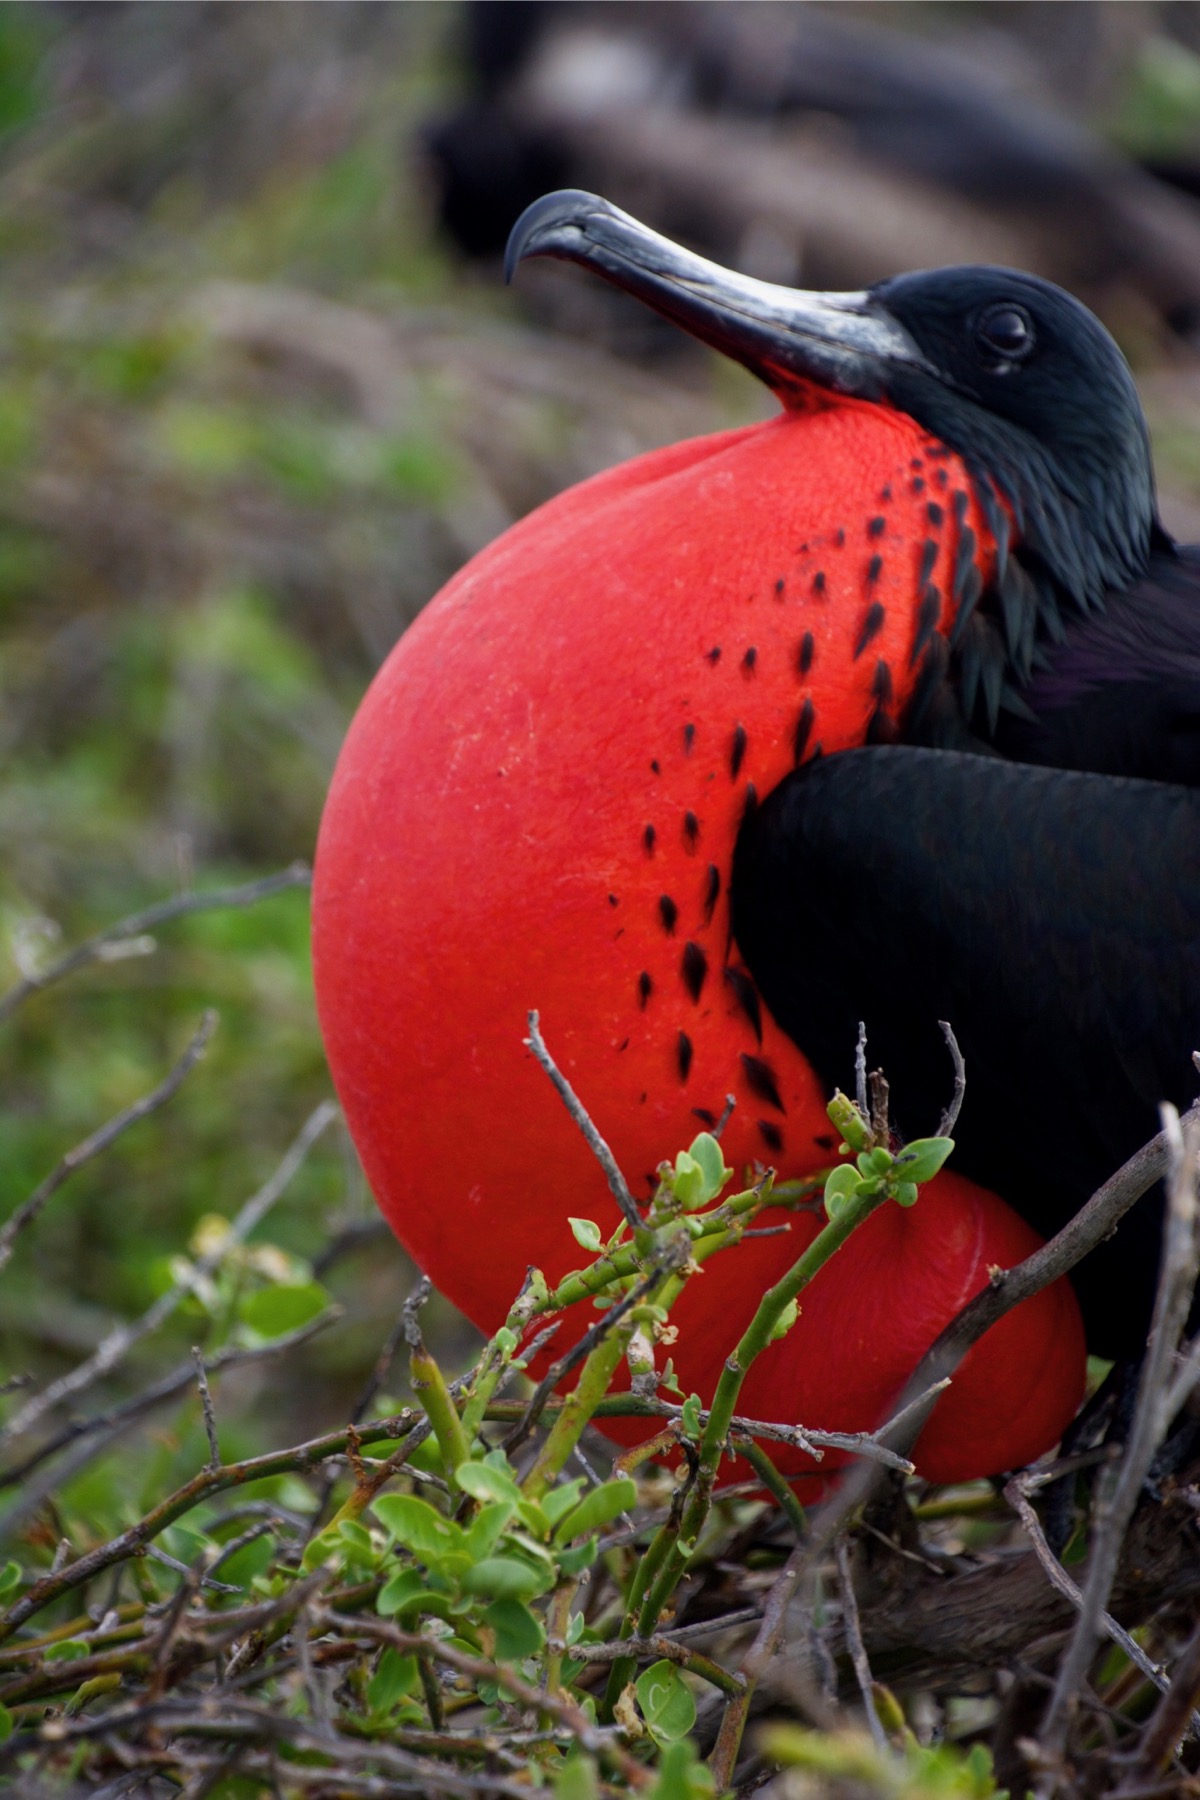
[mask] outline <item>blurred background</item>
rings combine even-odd
[[[1165,520],[1180,535],[1200,539],[1200,8],[1193,4],[553,4],[299,4],[11,4],[0,8],[0,991],[121,916],[170,895],[247,881],[311,855],[324,792],[345,726],[369,677],[417,609],[472,552],[557,489],[642,449],[770,413],[766,392],[580,272],[535,264],[506,292],[499,261],[508,228],[525,203],[555,185],[594,188],[666,232],[762,278],[821,287],[857,287],[901,269],[968,260],[1019,264],[1070,286],[1103,316],[1135,366],[1154,431]],[[0,1404],[12,1422],[32,1391],[90,1357],[116,1323],[139,1318],[272,1170],[328,1087],[312,1008],[305,891],[296,888],[248,909],[198,914],[28,1000],[0,1026],[0,1222],[76,1142],[156,1085],[211,1004],[222,1018],[210,1051],[172,1103],[71,1177],[0,1273]],[[325,1133],[257,1236],[273,1248],[231,1263],[71,1406],[85,1417],[142,1385],[195,1344],[258,1343],[342,1300],[345,1319],[285,1362],[248,1364],[216,1393],[227,1457],[342,1424],[412,1281],[335,1127]],[[145,1413],[125,1437],[121,1481],[60,1460],[58,1508],[85,1536],[152,1484],[190,1474],[204,1454],[195,1399]],[[29,1530],[43,1499],[13,1478],[0,1470],[0,1524]],[[471,1338],[443,1316],[441,1343],[456,1355]],[[49,1409],[21,1455],[69,1416]],[[374,1404],[403,1396],[396,1374]]]

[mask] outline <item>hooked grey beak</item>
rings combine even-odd
[[[870,293],[821,293],[787,288],[733,273],[676,245],[601,198],[578,190],[562,190],[541,198],[526,209],[513,228],[506,250],[505,275],[509,281],[522,261],[539,254],[579,263],[636,297],[693,336],[747,367],[783,399],[811,386],[870,401],[885,397],[887,370],[900,362],[925,370],[929,366],[912,338]]]

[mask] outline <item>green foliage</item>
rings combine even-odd
[[[780,1724],[762,1732],[760,1741],[764,1754],[774,1761],[818,1775],[828,1782],[831,1800],[842,1793],[877,1796],[882,1800],[1006,1800],[1007,1791],[996,1788],[991,1756],[985,1745],[977,1744],[965,1750],[951,1743],[924,1748],[909,1738],[897,1752],[878,1749],[868,1736],[857,1732],[823,1733]]]
[[[648,1730],[657,1742],[663,1746],[688,1736],[695,1724],[696,1714],[695,1701],[690,1689],[674,1663],[664,1659],[654,1663],[638,1677],[635,1687],[639,1708]]]
[[[869,1124],[851,1100],[839,1092],[827,1108],[831,1120],[843,1134],[842,1154],[854,1153],[854,1161],[842,1163],[831,1169],[824,1186],[825,1211],[832,1222],[841,1216],[851,1202],[879,1196],[886,1197],[907,1208],[917,1202],[918,1187],[937,1175],[955,1146],[948,1136],[912,1140],[896,1153],[883,1145],[873,1143]]]

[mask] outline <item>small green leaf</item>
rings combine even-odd
[[[690,1211],[704,1204],[705,1192],[705,1182],[703,1168],[685,1150],[677,1154],[674,1168],[670,1175],[670,1186],[685,1211]]]
[[[597,1252],[603,1248],[603,1240],[599,1226],[593,1221],[583,1218],[569,1217],[568,1224],[577,1243],[586,1250]]]
[[[576,1577],[595,1562],[598,1554],[598,1537],[593,1535],[580,1544],[560,1550],[558,1557],[559,1566],[565,1576]]]
[[[521,1491],[511,1474],[506,1470],[489,1463],[471,1460],[460,1464],[454,1475],[462,1491],[479,1501],[509,1501],[515,1506],[521,1499]]]
[[[915,1183],[907,1181],[897,1183],[893,1190],[893,1197],[900,1206],[909,1207],[915,1204],[919,1196],[919,1190]]]
[[[550,1522],[539,1503],[523,1498],[517,1507],[518,1514],[523,1523],[538,1541],[546,1540],[550,1533]]]
[[[445,1519],[428,1503],[414,1496],[404,1495],[384,1495],[372,1503],[375,1516],[394,1539],[426,1563],[435,1562],[447,1552],[464,1549],[465,1533]]]
[[[238,1312],[241,1322],[263,1338],[270,1339],[281,1336],[302,1326],[322,1312],[331,1302],[331,1296],[318,1282],[272,1286],[254,1291],[244,1299]]]
[[[43,1652],[44,1660],[48,1663],[67,1662],[81,1658],[89,1654],[89,1646],[81,1640],[69,1639],[53,1644]]]
[[[10,1711],[0,1703],[0,1742],[4,1741],[12,1734],[14,1727],[14,1720]]]
[[[895,1171],[899,1178],[920,1185],[931,1179],[942,1167],[954,1148],[954,1140],[947,1137],[933,1137],[925,1139],[915,1139],[906,1145],[896,1160]]]
[[[545,1591],[553,1584],[553,1577],[517,1557],[498,1556],[483,1559],[465,1573],[462,1579],[462,1587],[466,1592],[494,1599],[528,1600]]]
[[[658,1765],[658,1779],[646,1795],[646,1800],[712,1800],[714,1788],[711,1772],[698,1758],[694,1745],[685,1737],[671,1742],[663,1748]]]
[[[549,1525],[553,1528],[564,1515],[577,1505],[585,1484],[584,1477],[576,1477],[560,1484],[543,1495],[540,1503],[541,1509]]]
[[[347,1544],[373,1558],[378,1553],[369,1532],[358,1520],[346,1519],[339,1524],[339,1534]]]
[[[824,1191],[824,1205],[829,1220],[835,1220],[865,1184],[857,1169],[849,1163],[839,1165],[831,1171],[826,1181]]]
[[[637,1678],[635,1689],[639,1707],[648,1729],[659,1743],[667,1743],[686,1737],[695,1724],[696,1710],[694,1698],[675,1665],[666,1658],[652,1665]]]
[[[691,1438],[698,1438],[702,1429],[700,1414],[701,1410],[700,1396],[693,1392],[683,1403],[681,1410],[681,1426],[686,1435]]]
[[[438,1593],[428,1587],[417,1570],[406,1568],[391,1578],[381,1591],[376,1603],[377,1612],[383,1617],[418,1611],[444,1618],[450,1616],[451,1608],[446,1595]]]
[[[483,1615],[484,1620],[496,1633],[495,1657],[502,1662],[519,1662],[526,1657],[536,1654],[545,1644],[545,1632],[539,1620],[520,1600],[513,1598],[499,1598],[487,1607]]]
[[[620,1477],[605,1482],[585,1494],[578,1504],[561,1519],[554,1532],[554,1544],[565,1544],[577,1537],[597,1530],[636,1504],[637,1496],[636,1484],[630,1477]]]
[[[0,1571],[0,1598],[10,1593],[20,1584],[22,1577],[21,1566],[15,1561],[9,1560]]]
[[[402,1654],[392,1646],[384,1649],[373,1675],[367,1685],[366,1699],[372,1713],[382,1715],[389,1713],[398,1701],[415,1688],[419,1675],[417,1660],[414,1654]]]
[[[491,1553],[516,1511],[514,1503],[509,1500],[497,1500],[486,1503],[466,1531],[466,1550],[472,1562],[480,1561]]]
[[[705,1201],[711,1201],[718,1196],[733,1174],[733,1170],[725,1165],[719,1142],[710,1132],[702,1132],[693,1141],[689,1148],[689,1155],[700,1168],[703,1174],[705,1187]]]
[[[553,1778],[553,1790],[554,1800],[597,1800],[599,1790],[597,1770],[594,1761],[574,1748],[555,1770]]]

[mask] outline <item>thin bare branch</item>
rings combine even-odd
[[[108,1149],[128,1129],[164,1106],[174,1095],[204,1054],[218,1023],[218,1014],[210,1009],[203,1014],[199,1027],[182,1055],[164,1079],[150,1092],[124,1109],[69,1151],[24,1202],[19,1205],[0,1228],[0,1271],[11,1257],[16,1237],[36,1219],[50,1199],[74,1173]]]
[[[1119,1471],[1103,1470],[1098,1484],[1094,1534],[1089,1569],[1075,1632],[1059,1668],[1056,1684],[1039,1736],[1040,1747],[1052,1766],[1062,1757],[1078,1699],[1102,1634],[1102,1618],[1115,1577],[1125,1533],[1155,1454],[1170,1425],[1169,1392],[1174,1361],[1193,1296],[1200,1259],[1198,1234],[1197,1157],[1200,1152],[1200,1125],[1190,1112],[1185,1129],[1173,1107],[1163,1106],[1163,1134],[1169,1157],[1169,1177],[1160,1274],[1150,1335],[1141,1373],[1131,1432]]]
[[[30,1474],[46,1461],[79,1440],[99,1436],[87,1459],[72,1464],[69,1473],[74,1473],[140,1417],[177,1397],[195,1380],[195,1364],[189,1359],[158,1381],[120,1405],[85,1419],[75,1419],[23,1461],[0,1473],[0,1488],[26,1483]],[[336,1303],[299,1327],[268,1342],[250,1346],[227,1346],[204,1359],[205,1375],[210,1377],[226,1368],[281,1355],[305,1343],[340,1320],[345,1310]],[[22,1489],[22,1506],[39,1503],[44,1493]],[[14,1522],[11,1514],[0,1518],[0,1533],[13,1530]],[[67,1477],[62,1471],[53,1478],[56,1482]]]
[[[859,1020],[855,1056],[855,1090],[857,1109],[864,1119],[869,1116],[869,1110],[867,1066],[867,1038],[865,1022]]]
[[[0,1443],[12,1440],[26,1431],[56,1405],[87,1388],[118,1365],[136,1343],[158,1329],[190,1293],[217,1270],[230,1251],[254,1230],[282,1195],[321,1134],[338,1115],[336,1103],[324,1100],[315,1109],[267,1182],[246,1202],[217,1246],[200,1259],[138,1319],[111,1332],[91,1357],[32,1397],[0,1432]]]
[[[1083,1594],[1051,1550],[1029,1497],[1031,1483],[1028,1477],[1016,1476],[1004,1488],[1005,1498],[1019,1516],[1039,1562],[1052,1586],[1080,1612],[1083,1605]],[[1166,1692],[1170,1684],[1162,1669],[1152,1661],[1126,1630],[1106,1611],[1099,1616],[1103,1631],[1129,1658],[1140,1671],[1162,1691]]]
[[[861,1629],[853,1583],[847,1539],[843,1534],[834,1546],[842,1601],[844,1634],[861,1695],[871,1736],[878,1749],[886,1753],[889,1747],[887,1737],[879,1718],[874,1695],[873,1679]]]
[[[1189,1729],[1194,1736],[1197,1726],[1197,1713],[1193,1710],[1200,1696],[1200,1629],[1198,1625],[1177,1661],[1165,1694],[1143,1729],[1135,1758],[1115,1792],[1114,1800],[1130,1800],[1148,1784],[1163,1776]]]
[[[212,1469],[220,1468],[222,1459],[220,1451],[214,1407],[202,1351],[199,1346],[193,1346],[191,1351],[210,1453],[208,1467]]]
[[[91,936],[36,973],[27,975],[0,997],[0,1024],[28,999],[91,963],[111,957],[114,946],[139,938],[158,927],[182,917],[210,911],[245,908],[287,890],[311,885],[311,870],[308,864],[299,860],[273,875],[239,886],[194,893],[181,894],[132,914]]]
[[[731,1785],[754,1692],[764,1672],[782,1643],[790,1604],[806,1564],[806,1552],[804,1546],[796,1546],[769,1591],[758,1631],[737,1672],[743,1685],[742,1692],[727,1703],[709,1764],[718,1793],[724,1793]]]
[[[540,1031],[538,1011],[532,1009],[527,1016],[529,1036],[525,1041],[558,1093],[571,1117],[603,1170],[611,1193],[622,1215],[633,1231],[642,1229],[642,1219],[611,1149],[596,1128],[586,1110],[548,1051]]]
[[[962,1107],[966,1084],[965,1062],[950,1022],[943,1020],[938,1022],[951,1056],[954,1072],[954,1086],[951,1101],[943,1112],[938,1129],[938,1136],[951,1136]]]

